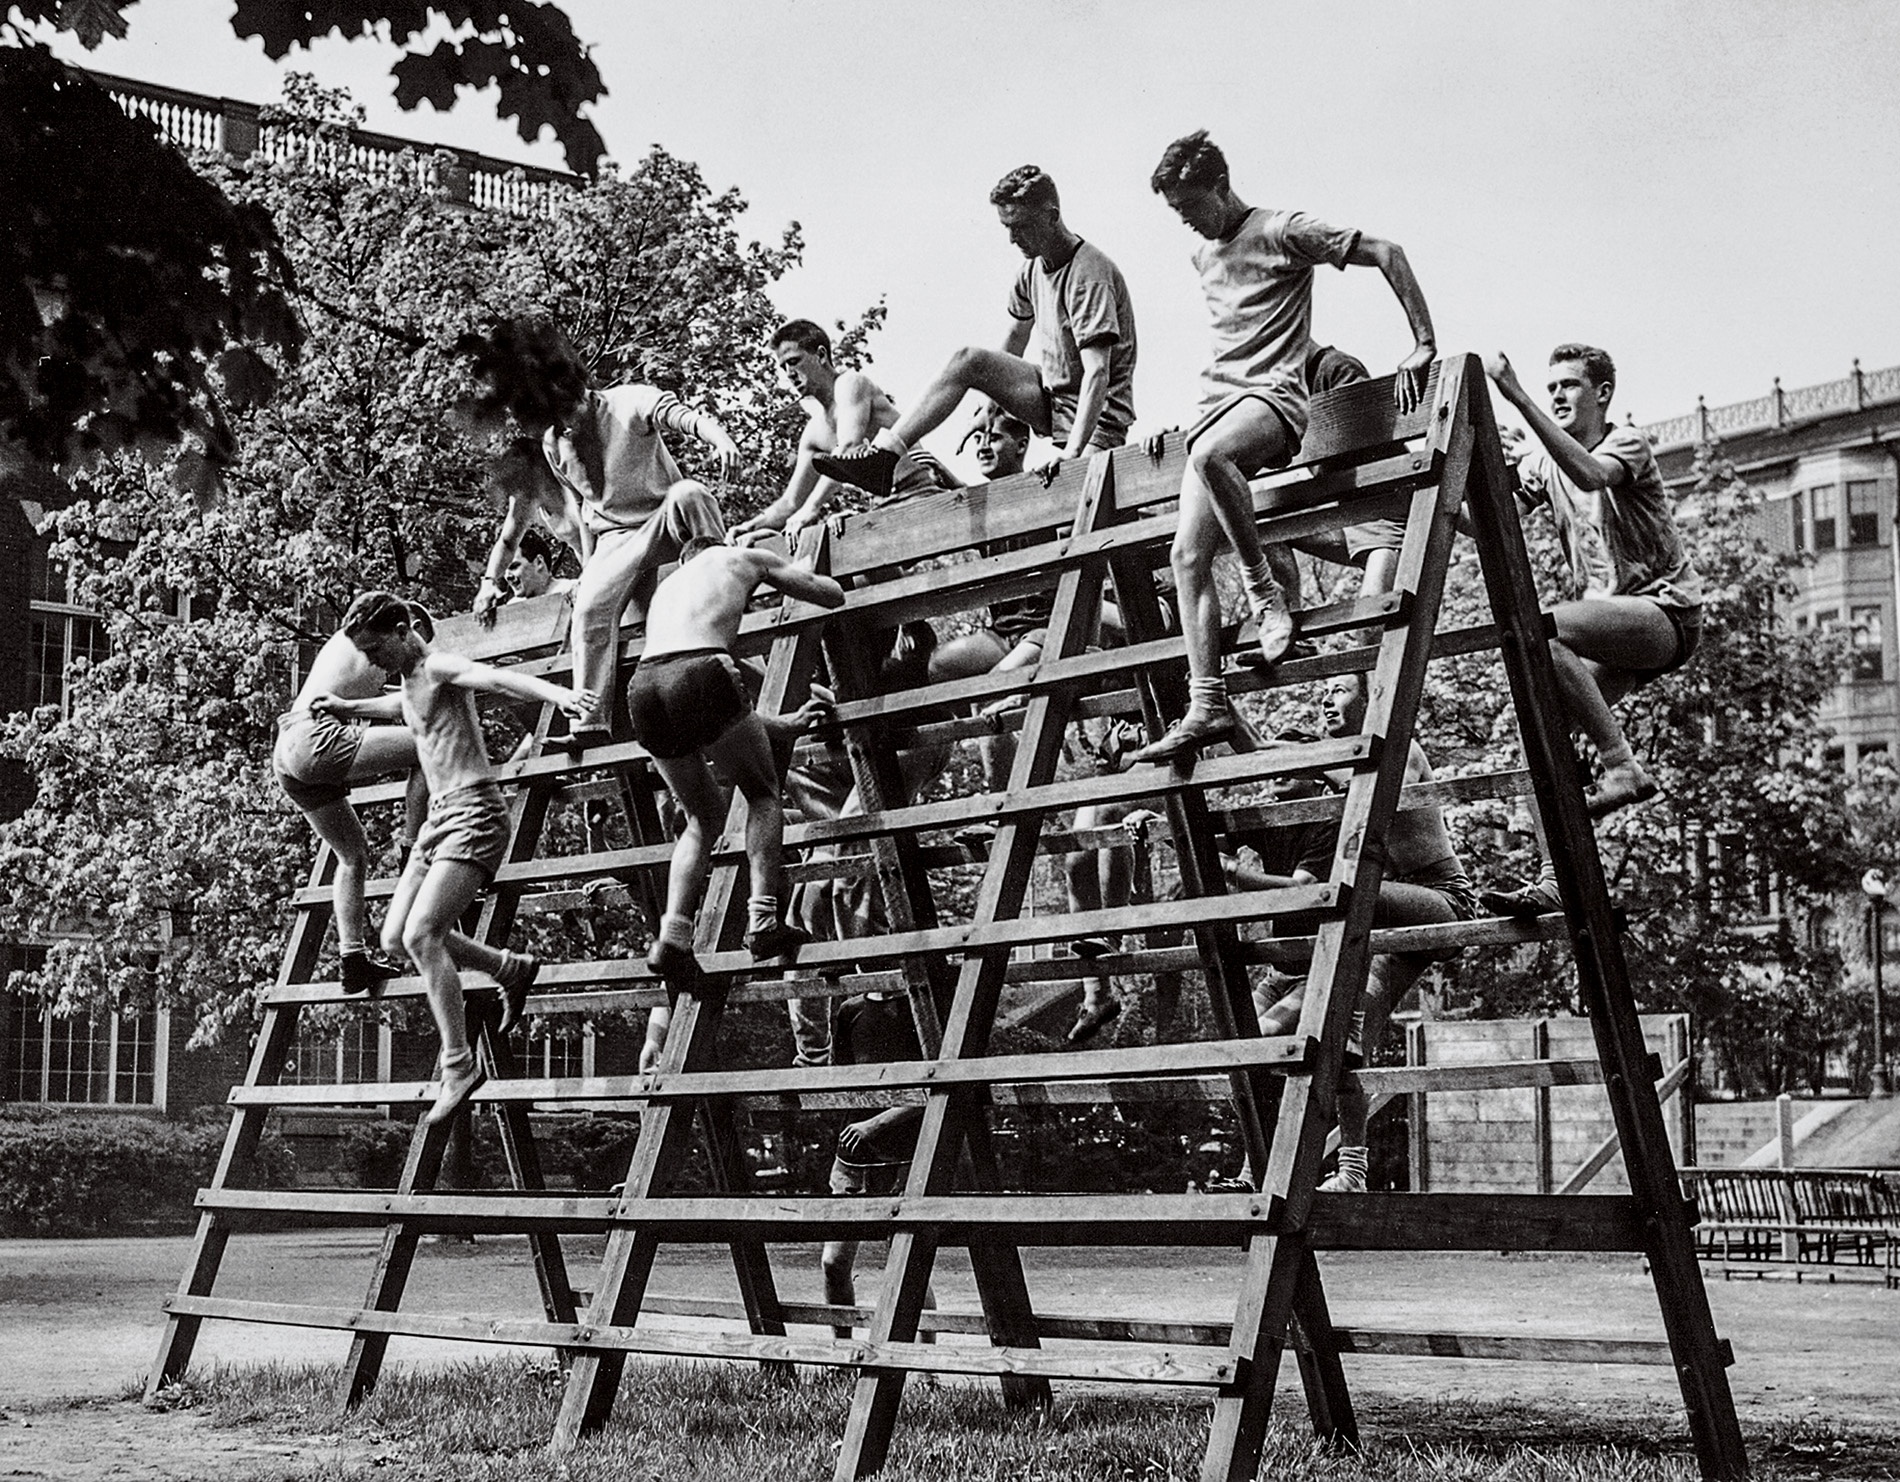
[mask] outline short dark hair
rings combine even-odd
[[[993,188],[989,196],[990,203],[995,206],[1018,204],[1032,207],[1059,209],[1060,205],[1057,188],[1052,178],[1038,166],[1027,164],[1008,172]]]
[[[558,559],[557,549],[553,537],[541,528],[532,527],[523,532],[518,545],[519,554],[528,561],[540,560],[552,571]]]
[[[590,388],[587,370],[564,330],[552,320],[541,316],[520,316],[493,322],[483,333],[465,332],[455,343],[456,352],[470,360],[475,374],[484,385],[474,404],[478,416],[486,417],[505,409],[525,429],[535,433],[566,420]]]
[[[707,534],[700,534],[690,538],[682,545],[678,561],[683,565],[705,551],[721,547],[728,543],[722,538]]]
[[[1616,387],[1616,372],[1614,363],[1608,352],[1596,347],[1580,343],[1563,343],[1551,352],[1549,363],[1553,365],[1568,361],[1580,362],[1594,385]]]
[[[803,318],[786,321],[773,334],[769,343],[774,350],[782,343],[792,343],[812,354],[820,356],[828,363],[832,362],[833,348],[829,334],[816,322]]]
[[[408,602],[392,593],[382,590],[371,590],[359,594],[347,609],[339,626],[339,631],[353,640],[365,633],[389,633],[403,624],[416,624],[416,612]]]
[[[1026,443],[1033,437],[1033,431],[1027,422],[999,406],[994,405],[981,416],[981,421],[1002,431],[1009,436]]]
[[[1159,195],[1176,188],[1209,189],[1226,184],[1229,179],[1228,165],[1223,153],[1209,138],[1207,131],[1203,129],[1175,140],[1168,146],[1151,176],[1151,189]]]

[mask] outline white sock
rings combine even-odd
[[[1263,609],[1276,607],[1284,608],[1287,599],[1273,576],[1269,562],[1263,557],[1257,565],[1242,565],[1243,581],[1253,610],[1257,613]]]
[[[360,941],[350,941],[339,939],[338,948],[340,955],[346,956],[354,954],[362,955],[366,952],[365,944]]]
[[[1208,720],[1225,712],[1230,707],[1223,677],[1216,676],[1206,678],[1194,677],[1189,680],[1190,700],[1188,716],[1197,720]]]
[[[894,429],[886,428],[877,432],[872,440],[875,446],[902,456],[909,451],[909,444],[897,435]]]
[[[441,1067],[444,1079],[456,1077],[464,1074],[473,1067],[474,1057],[473,1049],[465,1045],[458,1050],[450,1051],[445,1047],[441,1057]]]
[[[692,949],[694,924],[692,918],[668,912],[662,915],[660,938],[663,943],[688,951]]]
[[[779,924],[779,903],[776,895],[752,895],[748,902],[748,929],[754,932],[769,930]]]

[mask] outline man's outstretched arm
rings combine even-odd
[[[1435,334],[1428,305],[1405,252],[1399,244],[1384,239],[1362,235],[1347,260],[1353,265],[1378,267],[1403,308],[1415,340],[1415,349],[1400,364],[1395,394],[1400,410],[1410,412],[1422,401],[1428,368],[1436,355]]]
[[[1588,450],[1559,425],[1523,386],[1506,356],[1500,352],[1485,361],[1486,373],[1504,396],[1520,413],[1566,477],[1583,490],[1598,490],[1613,487],[1628,475],[1620,460]]]

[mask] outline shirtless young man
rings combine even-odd
[[[553,537],[539,529],[530,529],[523,536],[507,568],[507,581],[513,596],[527,600],[553,592],[559,595],[570,595],[578,585],[574,579],[558,577],[554,573],[560,560],[561,546]]]
[[[867,439],[897,424],[900,413],[894,401],[865,372],[835,369],[830,337],[816,322],[797,318],[782,325],[772,336],[771,349],[783,375],[798,393],[808,419],[799,441],[792,473],[781,497],[760,513],[734,527],[733,535],[768,529],[781,530],[793,550],[803,529],[821,519],[837,488],[837,481],[818,473],[813,459]],[[899,460],[890,482],[889,497],[903,497],[960,486],[960,481],[929,452],[917,448]]]
[[[400,693],[366,700],[323,694],[311,703],[313,713],[343,719],[403,719],[411,732],[430,794],[428,816],[396,888],[382,932],[385,949],[406,951],[422,975],[443,1046],[441,1092],[427,1120],[435,1124],[450,1118],[486,1078],[467,1039],[459,965],[489,972],[503,989],[502,1033],[518,1023],[539,964],[534,958],[479,943],[457,931],[456,924],[501,864],[508,841],[508,810],[487,755],[475,701],[477,691],[556,704],[571,716],[586,712],[596,697],[433,649],[415,608],[387,591],[360,594],[344,616],[340,631],[376,667],[401,678]]]
[[[779,773],[766,727],[754,711],[731,649],[751,595],[761,584],[826,608],[841,607],[847,599],[838,583],[763,547],[734,547],[703,536],[685,544],[678,569],[657,588],[648,611],[647,637],[626,696],[635,736],[646,749],[687,818],[670,860],[666,912],[648,958],[649,969],[668,979],[690,979],[698,970],[692,951],[694,920],[710,870],[712,846],[724,827],[726,802],[712,768],[716,766],[748,800],[746,852],[751,881],[746,945],[756,960],[786,956],[808,939],[803,932],[785,923],[781,916],[783,815]]]
[[[1270,568],[1256,522],[1249,477],[1292,462],[1307,428],[1313,271],[1319,264],[1378,267],[1405,311],[1416,342],[1400,366],[1395,396],[1404,411],[1417,405],[1436,346],[1429,310],[1403,250],[1395,243],[1327,225],[1302,213],[1251,208],[1233,192],[1224,155],[1201,131],[1171,143],[1153,173],[1150,186],[1206,244],[1194,256],[1213,325],[1213,358],[1203,378],[1202,420],[1190,432],[1177,531],[1171,552],[1190,672],[1190,706],[1180,721],[1136,755],[1137,762],[1170,760],[1231,737],[1235,723],[1226,695],[1219,644],[1220,608],[1212,562],[1224,544],[1236,553],[1259,629],[1261,657],[1277,663],[1293,640],[1290,597]]]
[[[370,726],[316,711],[314,702],[327,696],[356,701],[382,699],[387,678],[347,636],[337,632],[322,646],[290,710],[279,717],[272,761],[279,785],[337,857],[332,893],[344,992],[364,993],[402,970],[369,954],[364,890],[370,866],[370,847],[361,820],[348,800],[350,786],[390,772],[410,772],[403,841],[412,846],[428,803],[428,788],[418,768],[416,738],[404,725]]]
[[[1527,422],[1540,447],[1522,452],[1517,461],[1521,509],[1549,506],[1579,598],[1551,608],[1556,631],[1549,647],[1567,718],[1596,748],[1603,773],[1585,798],[1592,818],[1653,797],[1658,785],[1634,755],[1611,706],[1634,690],[1686,663],[1699,643],[1703,600],[1701,580],[1686,552],[1666,488],[1645,435],[1633,425],[1617,426],[1606,415],[1615,389],[1615,366],[1607,352],[1591,346],[1564,343],[1550,353],[1548,413],[1524,386],[1502,352],[1486,362],[1487,375]],[[1485,906],[1514,916],[1561,910],[1554,871],[1546,860],[1538,881],[1519,890],[1484,892]]]
[[[910,413],[875,437],[813,460],[820,473],[884,495],[904,454],[950,417],[969,390],[979,391],[1060,447],[1033,470],[1052,480],[1062,462],[1121,445],[1134,418],[1132,388],[1137,349],[1134,315],[1124,279],[1112,260],[1065,226],[1054,181],[1039,168],[1028,164],[1005,175],[989,194],[1003,227],[1026,260],[1008,299],[1009,328],[1000,351],[968,346],[956,352]],[[1040,349],[1036,362],[1023,357],[1034,331]]]
[[[610,738],[606,699],[615,685],[620,621],[631,602],[644,604],[659,571],[693,535],[722,534],[725,520],[717,502],[703,484],[683,478],[662,435],[668,430],[696,437],[713,449],[724,476],[738,469],[739,449],[716,418],[685,406],[673,392],[638,383],[594,391],[577,356],[561,330],[544,321],[515,321],[490,333],[490,341],[504,347],[507,359],[537,366],[538,378],[516,377],[503,386],[492,367],[505,358],[498,352],[477,364],[494,386],[493,399],[506,406],[524,430],[540,434],[547,464],[563,489],[563,508],[578,507],[591,544],[576,588],[574,618],[577,684],[595,698],[594,707],[579,718],[569,739],[573,750],[603,744]],[[520,533],[513,504],[489,559],[485,583],[498,585]]]
[[[1388,856],[1374,917],[1374,926],[1391,927],[1443,924],[1472,919],[1478,912],[1477,896],[1451,841],[1441,810],[1433,804],[1396,813],[1387,842]],[[1348,1069],[1355,1068],[1376,1049],[1394,1008],[1431,963],[1444,958],[1446,953],[1379,953],[1372,958],[1365,995],[1355,1015],[1355,1033],[1348,1043]],[[1329,1192],[1362,1192],[1366,1189],[1368,1100],[1360,1093],[1342,1090],[1337,1101],[1341,1139],[1337,1173],[1321,1187]],[[1364,676],[1349,674],[1329,680],[1323,693],[1322,712],[1329,737],[1360,735],[1367,705]],[[1241,869],[1228,872],[1238,888],[1257,889],[1316,882],[1329,867],[1333,847],[1310,851],[1288,876],[1271,876]],[[1284,1035],[1296,1030],[1304,1001],[1304,982],[1260,1016],[1262,1035]],[[1415,739],[1408,751],[1405,783],[1431,782],[1434,773],[1422,748]],[[1340,787],[1350,781],[1349,771],[1327,774]]]

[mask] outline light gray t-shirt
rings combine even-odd
[[[1626,471],[1624,480],[1604,490],[1582,490],[1565,475],[1547,450],[1536,444],[1519,460],[1518,473],[1528,505],[1549,504],[1573,577],[1583,597],[1646,596],[1664,606],[1686,608],[1702,605],[1702,583],[1683,546],[1666,487],[1645,435],[1636,427],[1611,424],[1592,452],[1615,459]]]
[[[1007,308],[1013,319],[1035,321],[1035,351],[1049,397],[1053,437],[1065,440],[1071,429],[1083,379],[1082,348],[1102,344],[1109,348],[1109,392],[1090,444],[1100,449],[1121,446],[1134,419],[1132,385],[1137,353],[1135,322],[1127,286],[1117,266],[1098,249],[1083,240],[1066,263],[1051,271],[1040,257],[1027,259],[1010,292]]]

